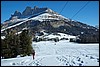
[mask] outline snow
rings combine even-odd
[[[31,56],[20,57],[5,59],[1,59],[1,66],[99,66],[99,45],[98,43],[92,44],[93,43],[89,44],[81,44],[70,42],[69,42],[66,40],[60,40],[59,42],[49,41],[33,42],[32,41],[32,46],[35,50],[36,53],[34,61],[32,58],[32,54]]]
[[[39,15],[30,19],[35,20],[37,20],[42,21],[47,19],[51,19],[59,20],[59,18],[52,18],[50,17],[48,18],[48,16],[56,16],[58,15],[54,15],[47,13],[42,13],[44,14]]]
[[[16,35],[22,33],[22,31],[18,31],[20,32],[15,33]]]
[[[50,34],[50,35],[44,37],[48,39],[57,38],[57,37],[60,38],[60,36]]]
[[[48,18],[48,16],[57,16],[52,14],[46,13],[42,13],[44,14],[41,14],[35,17],[31,18],[33,20],[37,20],[42,21],[48,19],[55,19],[58,20],[58,18],[52,18],[50,17]]]
[[[13,27],[15,27],[29,20],[30,19],[26,19],[26,20],[16,24],[8,27],[4,29],[1,30],[1,32],[7,29],[9,29]]]
[[[72,38],[76,38],[77,36],[70,35],[62,33],[57,33],[61,35],[61,38],[68,38],[68,39]]]
[[[16,23],[17,22],[26,20],[28,18],[21,18],[19,19],[9,20]]]
[[[1,36],[1,39],[5,39],[5,36]]]
[[[62,38],[68,38],[69,41],[71,38],[76,39],[77,36],[74,36],[62,33],[56,33],[59,35],[55,35],[53,34],[47,35],[47,33],[43,32],[44,33],[46,34],[42,36],[35,36],[38,38],[44,38],[48,39],[57,38],[60,40]]]
[[[61,15],[58,15],[61,17],[68,20],[69,21],[71,20]]]

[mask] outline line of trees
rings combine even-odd
[[[90,34],[92,35],[81,35],[78,37],[80,38],[76,40],[76,42],[81,43],[99,43],[99,34],[94,35]]]
[[[31,43],[32,45],[32,38],[29,34],[28,36],[28,30],[23,30],[21,34],[16,35],[14,31],[9,33],[7,33],[7,36],[6,34],[5,39],[1,39],[1,54],[2,58],[12,58],[17,57],[17,55],[23,56],[30,55],[31,54],[33,49],[32,48]]]

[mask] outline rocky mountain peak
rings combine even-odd
[[[11,18],[10,16],[9,20],[13,20],[11,19],[15,17],[20,18],[21,14],[21,11],[20,13],[17,9],[14,13],[15,14],[11,14]]]
[[[17,9],[14,13],[14,16],[21,16],[21,14]]]
[[[38,6],[34,6],[34,10],[38,9]]]
[[[27,6],[25,10],[22,12],[22,16],[27,16],[32,14],[32,8],[28,6]]]

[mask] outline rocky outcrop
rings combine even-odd
[[[15,11],[14,16],[21,16],[21,13],[19,11]]]
[[[22,12],[22,16],[27,16],[32,15],[32,11],[31,7],[27,6],[29,7],[25,7],[27,8]]]

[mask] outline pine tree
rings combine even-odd
[[[22,56],[29,55],[32,53],[32,45],[31,47],[32,41],[32,37],[28,35],[28,30],[23,30],[21,34],[20,35],[20,50],[21,52],[20,53]]]
[[[6,48],[5,42],[6,43],[4,39],[1,39],[1,57],[4,57],[5,51],[4,53],[4,49]]]
[[[5,39],[3,40],[2,41],[1,46],[2,44],[1,48],[2,52],[2,56],[5,58],[12,58],[17,56],[18,52],[17,49],[18,51],[17,45],[18,47],[17,43],[18,39],[17,41],[17,37],[14,32],[10,32],[10,33],[6,35]]]
[[[6,37],[4,40],[3,39],[1,44],[2,46],[1,45],[2,49],[1,47],[2,52],[2,56],[5,58],[10,58],[11,56],[11,51],[9,43],[9,38],[8,40],[9,36],[7,34]]]
[[[7,34],[4,40],[1,40],[1,56],[5,58],[12,58],[18,56],[16,55],[21,55],[22,53],[22,56],[29,55],[32,53],[32,45],[31,47],[32,41],[32,37],[28,35],[28,30],[24,30],[20,35],[16,35],[15,32],[11,31],[13,32],[9,32],[7,29]]]

